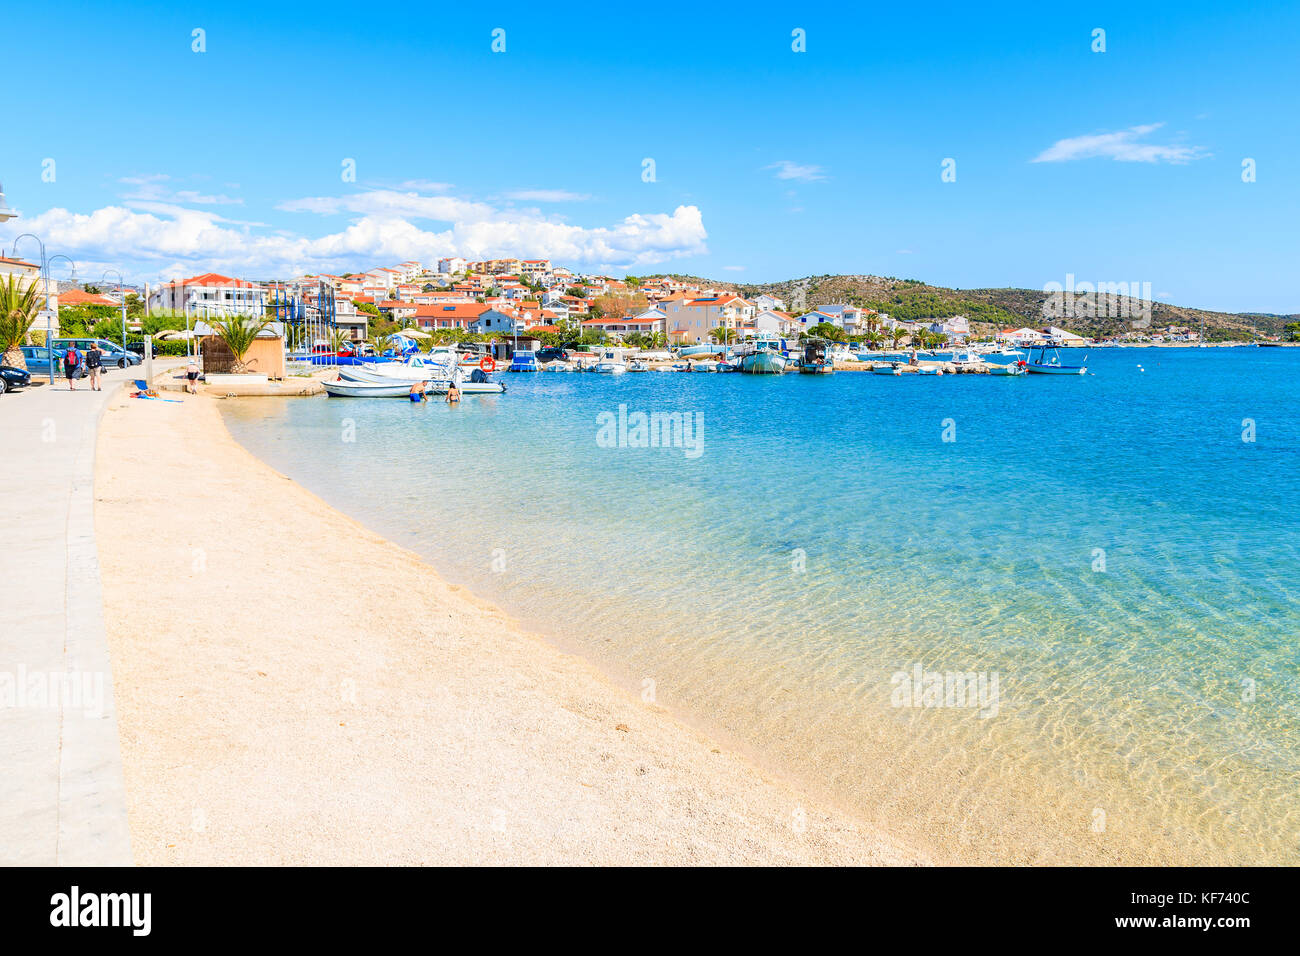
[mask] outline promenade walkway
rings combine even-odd
[[[129,865],[132,861],[110,664],[103,619],[98,557],[94,531],[94,465],[98,424],[109,398],[140,371],[113,369],[106,374],[102,392],[90,392],[84,379],[72,393],[64,385],[31,387],[0,395],[0,500],[3,504],[3,547],[0,551],[0,804],[0,865]]]

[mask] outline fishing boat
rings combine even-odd
[[[882,375],[902,375],[903,371],[903,367],[901,363],[897,362],[892,362],[887,364],[877,363],[872,370],[873,374]]]
[[[742,372],[753,374],[782,374],[786,369],[788,361],[781,349],[780,341],[775,339],[760,339],[755,342],[752,350],[741,356],[740,367]]]
[[[321,383],[330,397],[385,398],[404,398],[410,395],[411,385],[401,382],[381,383],[352,381],[341,379],[324,381]]]
[[[1076,365],[1069,365],[1061,361],[1059,345],[1052,343],[1044,343],[1030,348],[1026,368],[1028,372],[1039,374],[1074,375],[1082,375],[1086,373],[1086,352],[1084,358],[1084,364]]]
[[[696,372],[715,372],[718,368],[719,362],[711,360],[704,360],[691,364],[690,371]]]
[[[804,345],[802,358],[799,364],[799,372],[806,374],[826,374],[834,371],[834,366],[828,347],[828,343],[822,340],[811,340]]]
[[[624,363],[612,361],[603,361],[596,364],[591,370],[596,373],[603,374],[622,374],[628,371],[627,367]]]
[[[634,360],[627,364],[626,370],[629,372],[645,372],[649,370],[649,366],[645,362]]]
[[[734,373],[742,371],[739,363],[723,361],[724,362],[718,362],[715,371],[719,373]]]
[[[1026,363],[1022,361],[1018,361],[1007,365],[988,365],[988,374],[1002,376],[1016,376],[1026,374],[1027,370]]]

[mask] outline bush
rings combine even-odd
[[[154,341],[153,346],[153,354],[156,356],[169,357],[184,357],[187,353],[187,342],[183,341]],[[136,338],[131,344],[142,343],[142,339]]]

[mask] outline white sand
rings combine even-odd
[[[182,405],[122,398],[113,401],[102,422],[96,472],[96,520],[135,860],[141,864],[526,864],[925,863],[925,859],[841,811],[810,798],[617,687],[586,663],[517,628],[504,614],[445,582],[415,555],[372,533],[248,454],[228,435],[213,398],[187,396]]]

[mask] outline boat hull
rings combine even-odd
[[[786,357],[777,352],[765,350],[744,356],[741,362],[741,368],[742,372],[753,374],[781,374],[785,372],[788,363]]]
[[[1027,372],[1035,374],[1066,375],[1081,375],[1086,373],[1087,369],[1083,366],[1063,366],[1041,365],[1028,364],[1027,368]]]
[[[410,393],[410,385],[401,382],[389,384],[348,381],[326,381],[321,383],[330,397],[379,398],[407,398]]]

